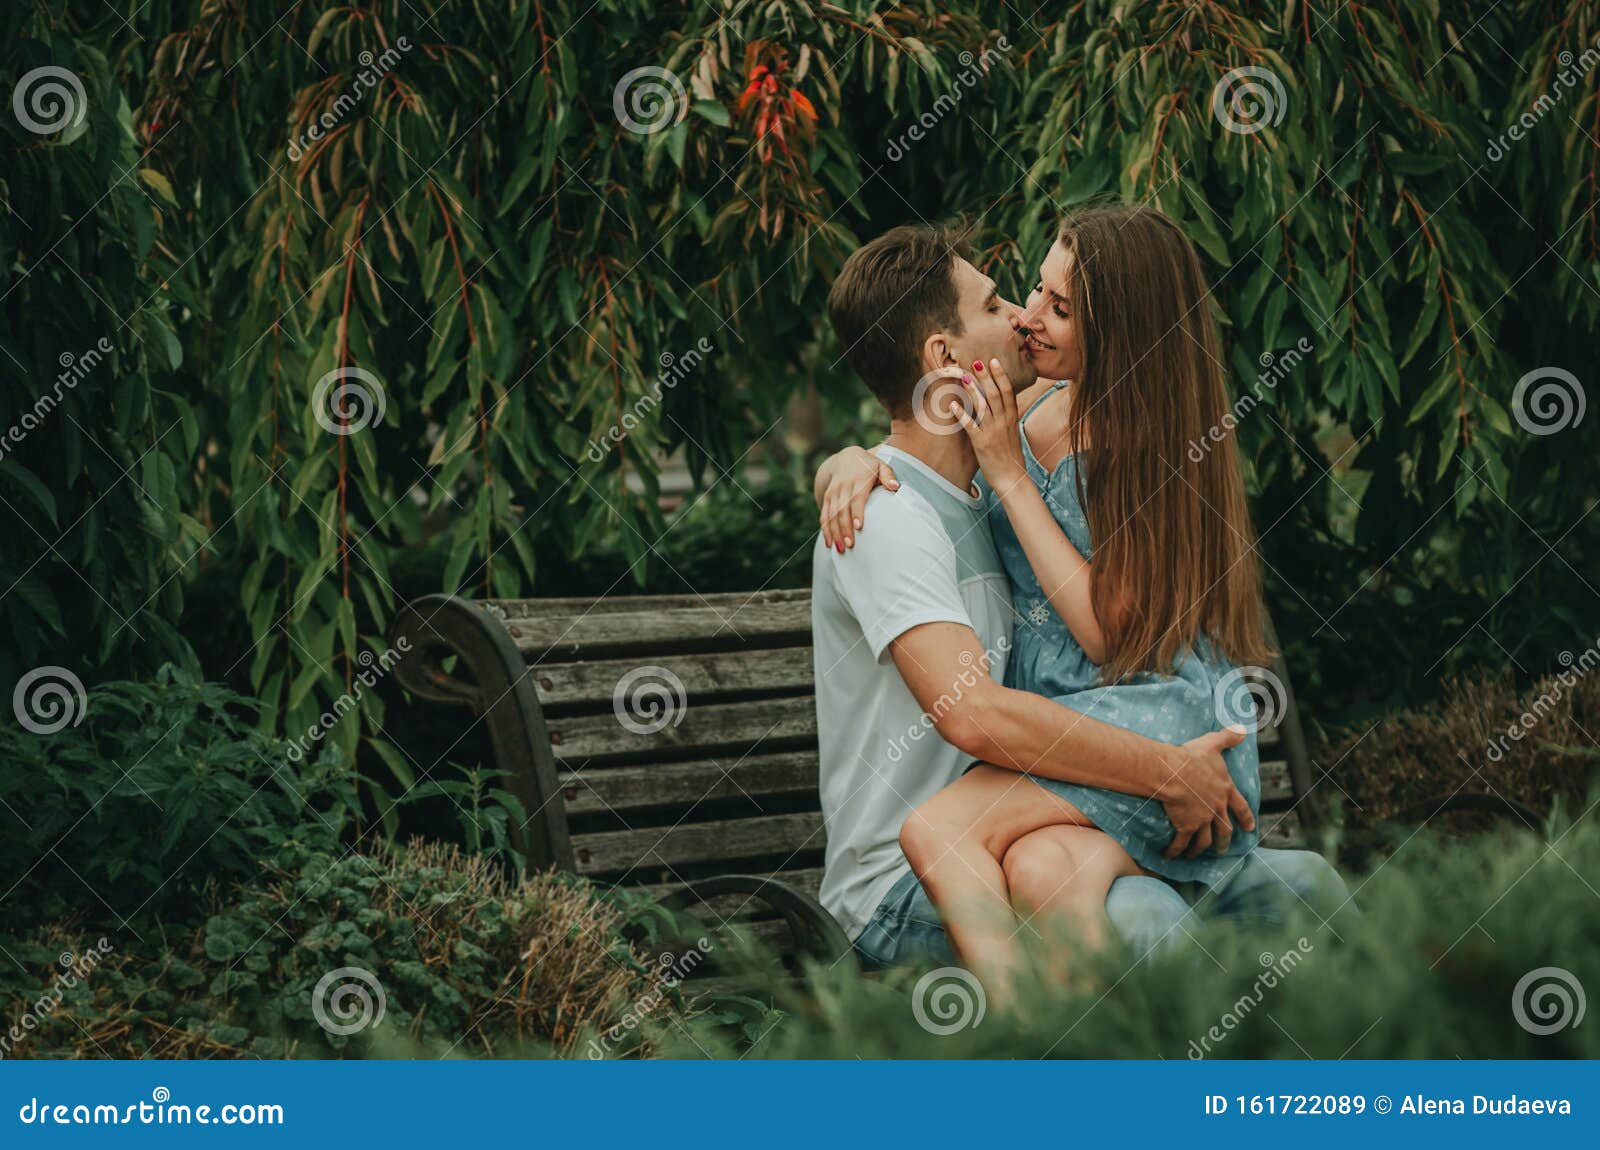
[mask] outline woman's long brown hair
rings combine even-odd
[[[1109,682],[1138,671],[1168,671],[1202,636],[1237,666],[1260,664],[1270,659],[1253,529],[1234,435],[1218,337],[1201,260],[1194,246],[1171,220],[1151,208],[1101,205],[1067,216],[1058,239],[1072,255],[1068,288],[1085,369],[1075,385],[1069,420],[1069,441],[1087,448],[1078,481],[1093,540],[1092,601],[1107,643],[1102,675]]]

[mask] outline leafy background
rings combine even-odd
[[[1275,617],[1312,716],[1331,727],[1432,695],[1446,674],[1485,665],[1529,679],[1593,639],[1596,557],[1592,419],[1553,436],[1527,435],[1510,412],[1515,383],[1536,367],[1561,366],[1592,385],[1592,334],[1600,307],[1600,100],[1583,56],[1600,34],[1600,3],[1525,0],[1472,9],[1417,0],[1353,3],[979,5],[975,3],[548,2],[171,0],[73,0],[15,6],[0,70],[8,85],[45,63],[71,69],[86,87],[88,116],[81,128],[41,138],[0,114],[0,424],[15,426],[62,369],[104,337],[114,349],[0,465],[5,684],[44,662],[68,667],[89,683],[150,678],[163,663],[244,693],[264,734],[302,730],[346,690],[401,600],[430,590],[490,595],[743,588],[804,582],[811,513],[804,490],[815,447],[782,419],[814,389],[828,414],[824,444],[869,435],[873,421],[826,328],[822,303],[833,272],[859,239],[903,221],[963,216],[977,225],[985,266],[1022,294],[1062,209],[1099,196],[1151,202],[1181,221],[1207,257],[1237,385],[1302,338],[1315,348],[1241,424]],[[373,690],[338,724],[325,752],[362,767],[353,808],[396,832],[393,802],[425,776]],[[386,395],[383,421],[353,436],[329,435],[312,410],[317,380],[341,366],[370,371]],[[1244,66],[1269,69],[1283,86],[1282,120],[1252,135],[1225,131],[1210,106],[1220,77]],[[675,123],[654,135],[626,131],[612,105],[619,78],[641,65],[671,68],[686,92]],[[697,487],[691,507],[670,520],[657,499],[661,460],[678,451]],[[307,131],[386,50],[395,61],[318,142]],[[705,338],[713,349],[656,403],[646,403],[659,373]],[[1490,149],[1544,94],[1553,98],[1521,141]],[[614,449],[590,450],[634,411],[640,422]],[[921,116],[928,137],[889,154]]]

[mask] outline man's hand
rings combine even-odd
[[[1175,748],[1168,781],[1157,794],[1176,832],[1163,857],[1174,858],[1181,854],[1193,859],[1214,845],[1218,855],[1227,852],[1233,833],[1230,812],[1244,831],[1254,830],[1255,819],[1246,800],[1233,783],[1220,752],[1241,743],[1247,733],[1243,727],[1232,727],[1197,738]]]

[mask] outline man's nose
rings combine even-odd
[[[1039,300],[1034,302],[1030,306],[1012,305],[1014,309],[1012,320],[1013,326],[1020,331],[1026,329],[1037,331],[1042,328],[1041,317],[1043,301],[1042,295]]]

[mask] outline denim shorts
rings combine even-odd
[[[854,948],[865,970],[877,970],[900,965],[956,965],[956,959],[940,917],[913,871],[908,866],[904,874],[892,885],[855,941]]]

